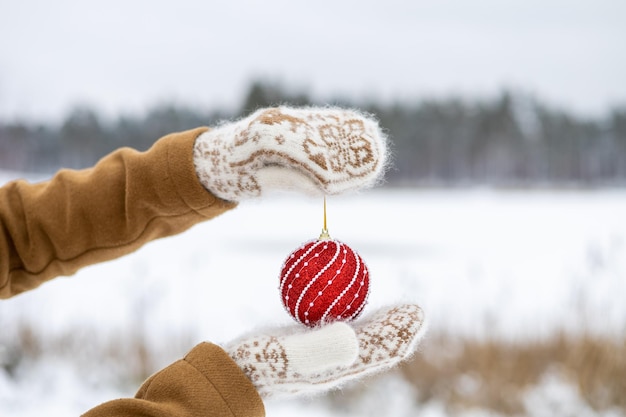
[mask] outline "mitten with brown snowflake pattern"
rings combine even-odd
[[[335,322],[311,330],[299,328],[292,334],[277,331],[244,337],[227,345],[225,349],[252,382],[263,399],[316,394],[340,387],[347,382],[357,380],[369,375],[389,369],[410,357],[414,352],[425,331],[423,312],[418,305],[404,304],[382,309],[368,318],[355,323]]]
[[[227,201],[239,201],[246,198],[259,196],[264,192],[277,189],[302,191],[314,195],[331,195],[353,191],[372,186],[381,180],[387,159],[386,139],[378,123],[372,117],[353,110],[334,108],[300,108],[277,107],[261,109],[239,121],[224,123],[200,135],[196,140],[194,148],[194,162],[200,182],[211,192]]]

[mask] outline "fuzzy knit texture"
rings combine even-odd
[[[247,375],[263,398],[275,398],[312,395],[338,388],[349,382],[357,380],[369,375],[387,370],[410,358],[414,353],[425,331],[423,312],[418,305],[411,304],[401,304],[381,309],[369,317],[351,325],[340,322],[333,323],[311,330],[296,329],[293,334],[285,336],[275,336],[270,330],[256,336],[245,337],[226,346],[225,349]],[[358,353],[350,361],[348,352],[352,344],[358,345]],[[354,333],[350,333],[347,329],[352,329]],[[292,345],[297,341],[298,347]]]
[[[212,130],[200,135],[196,143],[194,157],[199,178],[208,190],[227,201],[235,201],[258,196],[265,192],[277,189],[294,189],[312,194],[323,194],[330,195],[349,192],[372,186],[381,181],[387,161],[387,149],[386,138],[376,120],[355,110],[332,108],[299,108],[278,107],[259,110],[239,121],[225,123]]]
[[[355,360],[358,354],[358,341],[354,331],[347,323],[337,322],[312,331],[304,332],[300,331],[294,334],[281,335],[285,330],[267,331],[257,335],[243,337],[226,345],[225,349],[233,359],[250,379],[262,397],[276,397],[292,377],[304,378],[323,372],[332,372],[334,368],[350,366]]]

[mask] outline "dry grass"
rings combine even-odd
[[[417,404],[436,399],[447,406],[450,413],[471,408],[479,408],[512,415],[525,413],[523,397],[526,391],[540,382],[545,375],[556,372],[578,388],[580,395],[594,410],[617,408],[626,412],[626,339],[604,337],[587,334],[572,336],[558,334],[543,340],[509,342],[494,340],[479,340],[432,333],[422,343],[420,353],[398,370],[404,378],[413,385]],[[10,374],[17,375],[20,367],[30,362],[55,357],[65,357],[91,379],[103,379],[102,369],[106,368],[109,381],[99,383],[113,383],[135,390],[147,376],[183,355],[194,343],[188,335],[168,336],[169,345],[155,346],[149,343],[144,333],[138,329],[104,340],[94,331],[86,329],[44,337],[25,324],[13,333],[0,335],[0,365]],[[340,398],[331,395],[329,399],[339,407],[350,401],[360,401],[358,396],[367,395],[362,386],[351,391],[343,391]]]
[[[505,414],[524,413],[523,396],[525,391],[536,384],[549,372],[557,372],[578,388],[581,397],[593,408],[598,410],[616,407],[626,412],[626,340],[590,335],[569,336],[559,334],[545,340],[507,342],[492,340],[471,340],[442,335],[432,335],[424,341],[421,352],[413,360],[401,367],[404,377],[414,385],[420,401],[439,399],[452,409],[462,409],[474,407],[493,410]]]
[[[105,337],[97,332],[97,329],[79,328],[57,334],[45,335],[35,329],[27,323],[21,323],[12,334],[0,334],[0,366],[10,375],[17,375],[20,368],[34,362],[51,358],[62,358],[73,364],[88,379],[94,380],[106,376],[110,380],[106,382],[136,390],[142,382],[154,372],[183,356],[193,345],[191,336],[183,331],[177,335],[171,335],[156,345],[148,340],[144,332],[138,326],[133,326],[112,336]]]

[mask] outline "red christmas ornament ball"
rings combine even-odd
[[[369,291],[369,275],[367,267],[358,253],[342,242],[332,239],[320,239],[307,242],[288,256],[282,267],[280,277],[280,291],[282,303],[289,314],[298,322],[311,327],[320,323],[336,321],[350,321],[359,316],[365,307]]]

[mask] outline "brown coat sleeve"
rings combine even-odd
[[[165,368],[146,380],[134,398],[114,400],[103,404],[85,413],[83,417],[196,417],[261,417],[265,415],[263,403],[252,384],[227,354],[218,346],[208,343],[200,343],[186,357]]]
[[[31,184],[21,180],[9,183],[0,189],[0,298],[7,298],[31,289],[56,276],[73,274],[81,267],[128,254],[151,240],[180,233],[198,222],[212,218],[236,206],[217,198],[205,190],[196,177],[193,161],[193,145],[196,138],[206,127],[162,137],[151,149],[143,153],[125,148],[108,155],[92,168],[80,171],[62,170],[47,182]]]
[[[83,266],[119,257],[129,253],[151,240],[180,233],[199,222],[216,216],[234,207],[234,203],[225,202],[208,193],[198,181],[193,164],[193,146],[195,139],[205,128],[169,135],[160,139],[151,149],[143,153],[128,149],[121,149],[105,157],[94,168],[78,171],[62,170],[48,182],[33,184],[22,181],[11,182],[0,189],[0,298],[7,298],[31,289],[57,276],[73,274]],[[110,401],[87,412],[87,417],[210,416],[264,416],[263,402],[251,382],[227,354],[218,346],[208,343],[200,343],[184,358],[159,371],[145,382],[135,397]]]

